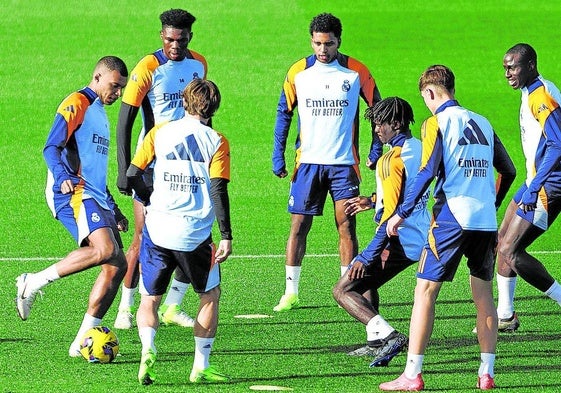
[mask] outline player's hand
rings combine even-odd
[[[218,247],[215,253],[215,262],[217,263],[221,263],[225,261],[231,253],[232,251],[232,240],[228,240],[224,239],[219,242],[219,243]]]
[[[535,211],[537,206],[536,206],[535,202],[534,204],[529,204],[519,203],[518,206],[524,213],[527,213],[531,211]]]
[[[396,236],[398,235],[397,230],[403,221],[403,217],[402,219],[398,214],[395,214],[387,221],[386,232],[388,236]]]
[[[535,211],[537,206],[537,197],[538,197],[537,193],[533,193],[528,190],[526,190],[523,194],[521,199],[519,203],[518,202],[518,207],[525,213],[532,211]]]
[[[349,267],[347,272],[347,276],[350,281],[352,281],[363,278],[365,276],[366,270],[366,266],[362,263],[359,261],[354,260]]]
[[[117,222],[117,227],[119,231],[123,232],[127,232],[128,230],[129,222],[128,224],[128,220],[125,216],[123,219]]]
[[[371,170],[375,170],[375,162],[371,161],[370,158],[367,158],[366,163],[365,163],[367,167]]]
[[[358,197],[351,198],[344,202],[345,210],[345,214],[353,216],[360,212],[372,209],[372,204],[370,199],[366,197],[362,196],[356,196]]]
[[[74,185],[70,179],[69,179],[62,181],[60,188],[62,194],[66,194],[73,193],[74,191]]]
[[[127,232],[128,230],[129,224],[128,220],[120,210],[117,206],[113,209],[113,211],[117,225],[117,229],[122,232]]]
[[[280,178],[285,178],[288,174],[288,173],[285,168],[284,168],[277,172],[274,172],[275,175]]]

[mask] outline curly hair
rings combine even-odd
[[[388,97],[378,102],[373,106],[367,108],[364,115],[365,119],[370,121],[372,125],[386,123],[390,124],[394,122],[400,123],[400,129],[409,129],[409,125],[414,123],[414,117],[412,108],[407,101],[399,97]]]
[[[184,10],[180,9],[171,9],[164,12],[160,15],[160,20],[162,24],[162,28],[166,27],[173,27],[179,29],[186,29],[191,30],[191,28],[196,19],[192,14]]]
[[[313,35],[314,32],[325,33],[333,33],[336,38],[341,38],[342,32],[342,25],[340,19],[329,13],[323,13],[314,17],[311,22],[309,29],[310,35]]]

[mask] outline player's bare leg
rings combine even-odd
[[[486,281],[470,276],[470,284],[472,292],[472,296],[477,310],[477,332],[481,355],[481,361],[478,373],[478,379],[477,386],[481,388],[490,388],[494,387],[494,368],[497,338],[497,334],[498,320],[493,299],[492,285],[492,281]]]
[[[298,307],[299,303],[298,292],[302,261],[306,251],[307,237],[313,222],[313,216],[309,215],[291,214],[291,225],[286,250],[285,283],[285,292],[278,303],[273,309],[278,312],[285,311]]]
[[[221,291],[219,285],[209,291],[204,293],[199,294],[200,300],[199,310],[197,316],[194,328],[195,353],[192,370],[190,376],[190,381],[194,383],[215,382],[226,382],[231,378],[219,372],[209,364],[209,359],[212,347],[217,330],[219,302]]]
[[[341,267],[341,275],[344,273],[345,269],[352,260],[358,253],[358,241],[356,233],[356,218],[357,217],[345,214],[345,203],[348,199],[339,200],[334,203],[335,221],[339,236],[339,251]]]
[[[76,336],[69,350],[69,356],[79,356],[79,342],[86,331],[93,327],[101,324],[102,319],[113,302],[126,271],[126,263],[122,249],[119,248],[110,228],[101,228],[92,232],[87,238],[88,246],[80,248],[74,251],[55,265],[60,277],[64,277],[101,264],[101,270],[93,286],[89,296],[88,309]]]

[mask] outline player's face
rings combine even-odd
[[[96,93],[97,93],[101,101],[105,105],[111,105],[122,95],[122,91],[127,83],[127,78],[121,75],[119,71],[115,70],[111,71],[106,71],[97,75],[96,77],[97,85]]]
[[[329,33],[313,32],[311,39],[311,44],[317,59],[323,63],[329,63],[333,61],[336,57],[338,53],[338,49],[340,45],[340,40],[333,33]]]
[[[387,122],[379,123],[375,122],[375,131],[379,138],[382,143],[388,143],[396,134],[397,136],[397,131]]]
[[[162,40],[164,53],[171,61],[181,61],[186,57],[188,44],[192,37],[192,32],[186,29],[180,29],[172,27],[166,27],[161,30],[160,36]]]
[[[510,86],[514,89],[519,89],[528,85],[535,77],[535,68],[532,63],[525,61],[519,53],[507,53],[503,59],[503,67],[505,71],[505,76]]]

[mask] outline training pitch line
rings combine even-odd
[[[58,261],[64,257],[0,257],[0,262],[15,262],[36,261],[40,262],[47,261]],[[284,254],[255,255],[241,255],[233,254],[228,257],[228,259],[274,259],[285,258]],[[304,258],[317,258],[338,257],[338,254],[306,254]],[[553,255],[557,254],[561,254],[561,250],[554,250],[550,251],[533,251],[529,252],[530,254]]]

